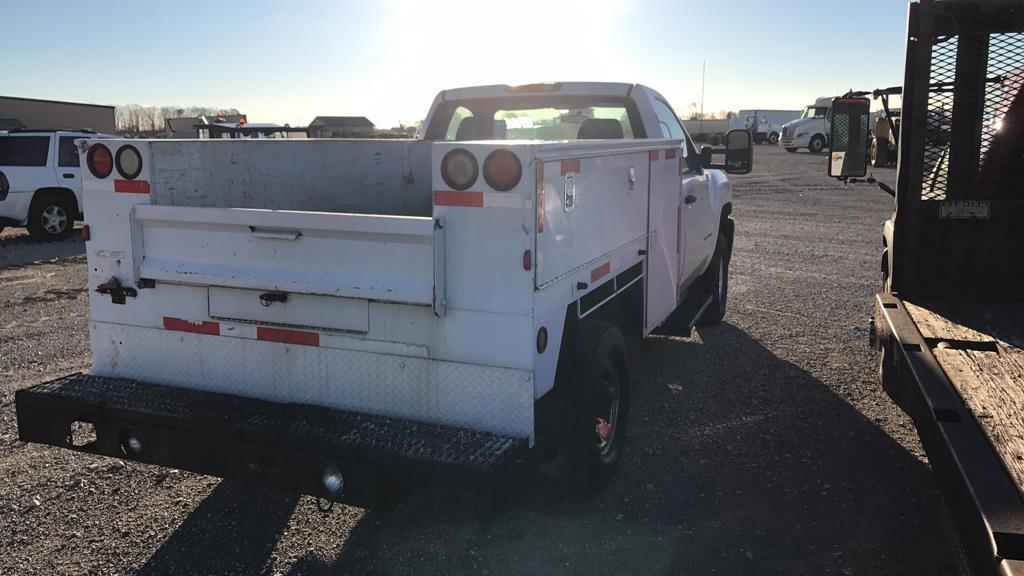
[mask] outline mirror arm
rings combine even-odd
[[[837,179],[845,183],[853,184],[862,183],[874,184],[879,188],[890,195],[895,198],[896,192],[894,189],[885,183],[877,180],[873,176],[869,176],[865,178],[849,177],[837,177]]]

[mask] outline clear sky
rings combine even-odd
[[[422,119],[434,95],[443,88],[480,84],[583,80],[627,81],[648,84],[667,96],[679,114],[685,116],[689,103],[701,100],[701,62],[707,60],[705,111],[750,108],[800,108],[819,96],[901,84],[907,2],[900,0],[607,0],[507,0],[499,2],[465,0],[271,1],[166,0],[2,1],[4,49],[0,49],[0,95],[114,104],[234,107],[247,114],[250,120],[305,125],[316,115],[366,115],[380,127]]]

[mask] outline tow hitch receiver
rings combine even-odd
[[[99,285],[96,289],[97,293],[109,295],[113,304],[126,304],[126,297],[137,297],[137,291],[135,288],[122,286],[118,278],[114,277],[104,283]]]

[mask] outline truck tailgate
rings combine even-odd
[[[136,226],[134,252],[139,277],[166,282],[312,294],[429,305],[434,302],[435,270],[435,226],[433,218],[419,217],[247,209],[183,207],[139,204],[133,208]]]

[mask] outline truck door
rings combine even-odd
[[[712,237],[715,227],[717,217],[711,203],[709,182],[692,144],[687,137],[682,149],[684,153],[680,161],[679,170],[681,174],[682,206],[680,206],[681,224],[683,228],[681,253],[682,257],[679,286],[682,291],[692,283],[710,260],[717,239]]]

